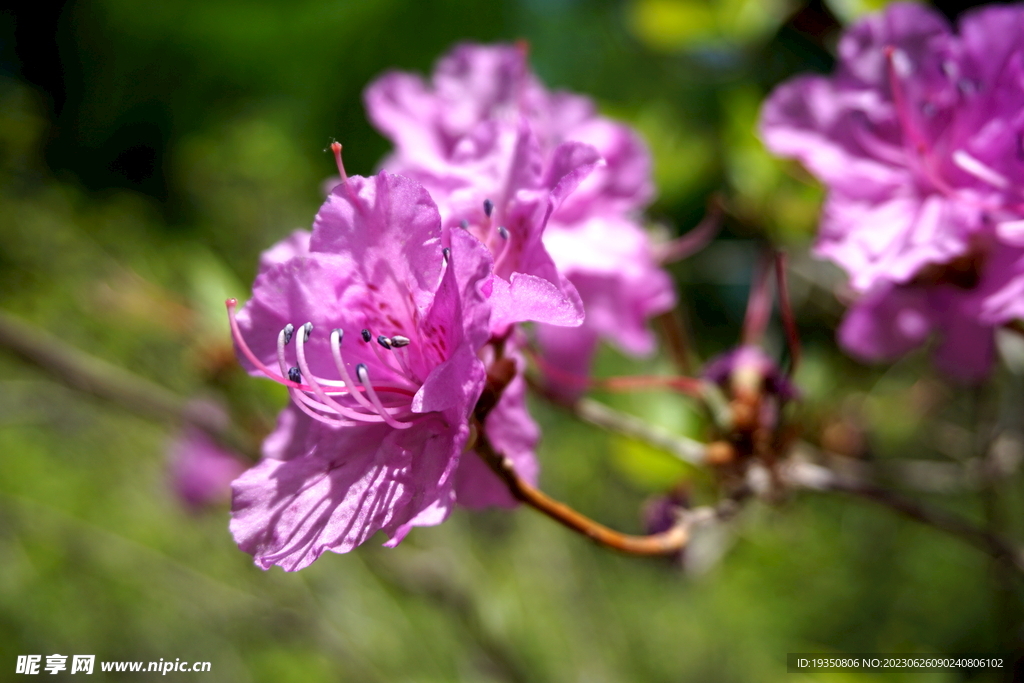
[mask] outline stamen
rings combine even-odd
[[[469,221],[465,219],[462,219],[459,224],[459,227],[464,230],[468,230],[470,226]]]
[[[368,377],[368,371],[365,364],[360,363],[356,367],[356,371],[357,377],[362,385],[366,390],[367,396],[386,423],[396,429],[407,429],[413,426],[413,422],[402,422],[397,420],[385,409]]]
[[[311,405],[320,410],[330,409],[342,417],[363,422],[378,422],[383,419],[376,415],[366,415],[343,405],[332,399],[319,384],[316,377],[309,368],[304,351],[305,338],[301,337],[297,339],[296,352],[299,366],[304,374],[311,389],[324,405]],[[357,393],[350,384],[345,384],[349,395]]]
[[[1010,182],[1006,177],[986,165],[963,150],[955,150],[952,155],[952,160],[958,167],[979,179],[999,189],[1005,190],[1009,188]]]
[[[336,366],[342,379],[350,389],[350,395],[363,407],[368,410],[375,411],[374,406],[363,396],[361,392],[355,389],[356,385],[349,374],[342,358],[340,348],[341,340],[343,333],[341,329],[334,329],[331,335],[331,343],[332,355]]]
[[[326,410],[325,406],[317,403],[300,390],[307,389],[302,385],[297,383],[298,388],[288,386],[289,395],[296,407],[313,419],[331,426],[352,426],[357,423],[347,420],[335,420],[323,414]],[[283,328],[278,337],[277,346],[278,361],[282,373],[295,379],[299,374],[299,368],[293,367],[287,368],[285,353],[285,331]]]
[[[490,218],[492,214],[494,206],[493,202],[489,199],[485,199],[483,203],[483,207],[486,217]]]
[[[406,338],[402,337],[406,342],[399,347],[395,342],[395,338],[392,336],[391,343],[395,353],[389,354],[397,360],[405,376],[410,378],[414,377],[406,360],[408,352],[401,350],[401,347],[407,346],[410,341]]]
[[[331,145],[331,149],[334,155],[337,167],[343,184],[348,185],[348,177],[344,168],[341,155],[342,149],[342,145],[335,140]]]
[[[407,362],[406,357],[407,352],[400,350],[412,343],[409,338],[401,335],[393,335],[389,341],[394,353],[390,355],[397,360],[405,376],[412,378],[413,374]]]
[[[314,410],[323,407],[298,390],[289,388],[289,392],[293,400],[293,404],[308,416],[322,423],[336,427],[349,427],[358,425],[359,423],[349,420],[341,419],[332,419]]]
[[[358,385],[351,378],[343,359],[340,346],[343,333],[341,329],[334,329],[331,335],[331,345],[332,355],[340,376],[350,390],[350,394],[361,406],[370,411],[377,412],[373,404],[357,389]],[[387,386],[390,390],[410,396],[414,395],[416,387],[397,387]]]
[[[443,257],[446,261],[450,259],[450,253],[451,253],[449,248],[446,247],[442,249],[442,253]]]
[[[493,272],[503,272],[502,269],[507,256],[511,253],[511,243],[510,239],[511,235],[507,228],[503,226],[499,226],[497,232],[501,240],[500,247],[493,246],[493,240],[491,248],[495,255],[495,260],[493,268]]]
[[[397,375],[400,379],[408,381],[400,368],[396,367],[393,361],[391,361],[383,355],[377,345],[370,344],[376,357],[384,367]],[[373,338],[371,332],[367,329],[362,329],[361,334],[362,338],[365,343],[369,344]],[[391,348],[384,343],[389,339],[382,334],[377,337],[378,344],[389,350]]]
[[[892,46],[888,46],[884,50],[888,65],[888,73],[893,101],[900,124],[913,144],[917,147],[918,151],[923,152],[927,149],[927,142],[916,126],[906,99],[906,94],[901,80],[911,74],[913,66],[906,54]]]
[[[383,335],[378,335],[377,340],[378,344],[384,348],[390,350],[392,347],[391,341],[387,337]]]
[[[296,353],[299,365],[289,367],[285,354],[285,347],[295,335],[296,328],[290,323],[280,330],[277,342],[277,352],[280,374],[271,370],[259,360],[248,346],[241,334],[236,317],[237,299],[227,299],[226,304],[233,337],[243,355],[267,377],[287,387],[295,406],[311,418],[328,425],[337,427],[384,422],[397,429],[408,429],[412,424],[395,419],[396,412],[408,414],[408,405],[401,403],[414,396],[417,389],[405,376],[400,376],[402,384],[381,383],[375,387],[369,384],[368,374],[363,364],[362,386],[355,383],[347,371],[340,350],[343,330],[333,329],[331,336],[332,354],[342,382],[317,378],[311,371],[305,358],[304,345],[309,339],[314,325],[308,322],[302,326],[302,334],[296,338]],[[366,413],[360,412],[356,406],[344,406],[334,401],[320,383],[338,388],[331,391],[334,396],[350,396]],[[400,404],[386,409],[377,393],[378,389],[393,392]],[[305,392],[316,394],[315,398]],[[303,378],[309,384],[302,384]]]
[[[242,336],[237,323],[235,311],[237,304],[237,299],[231,298],[226,300],[226,304],[232,335],[239,348],[247,359],[270,379],[286,386],[294,388],[303,388],[302,386],[285,378],[271,370],[258,359],[245,342]]]
[[[394,354],[383,354],[378,346],[382,346],[386,349],[390,350],[390,346],[385,346],[380,342],[381,338],[387,340],[387,337],[380,335],[378,338],[378,345],[370,345],[375,355],[385,369],[389,370],[400,378],[404,380],[405,376],[401,368],[396,366],[392,358]]]

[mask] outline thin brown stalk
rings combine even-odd
[[[683,549],[689,541],[691,523],[687,515],[681,515],[677,523],[665,532],[644,536],[628,535],[609,528],[585,516],[567,505],[552,498],[518,476],[509,460],[495,450],[487,438],[482,428],[478,425],[478,435],[475,450],[490,468],[498,475],[515,498],[568,528],[589,538],[599,544],[628,554],[651,556],[672,555]]]

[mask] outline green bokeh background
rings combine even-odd
[[[787,247],[808,276],[792,285],[806,348],[800,414],[812,439],[836,414],[855,414],[881,458],[955,459],[970,451],[974,420],[997,402],[1009,424],[1021,425],[1020,375],[1003,370],[995,388],[973,394],[941,383],[920,353],[890,368],[865,369],[836,352],[832,335],[842,309],[825,283],[837,273],[806,258],[822,193],[797,166],[769,158],[753,133],[760,102],[775,83],[802,70],[828,71],[840,25],[881,3],[729,0],[558,0],[403,2],[179,0],[144,7],[124,0],[84,0],[0,15],[0,308],[184,397],[220,400],[250,435],[266,433],[287,396],[278,387],[245,376],[231,361],[222,300],[247,295],[259,253],[296,227],[308,227],[320,201],[320,182],[334,170],[326,145],[341,140],[349,173],[370,174],[389,146],[368,124],[360,101],[363,86],[389,67],[425,72],[454,41],[527,39],[534,68],[549,86],[591,94],[604,112],[635,124],[652,146],[659,196],[650,211],[652,228],[672,237],[699,222],[711,193],[722,192],[730,209],[721,234],[706,251],[672,268],[697,351],[705,359],[737,342],[753,262],[765,238]],[[198,513],[186,510],[168,486],[166,451],[178,428],[68,389],[52,376],[0,350],[0,680],[13,679],[17,654],[95,654],[99,660],[199,659],[212,662],[212,674],[173,674],[169,677],[232,681],[959,681],[960,674],[787,675],[786,652],[1009,653],[1022,644],[1021,593],[984,555],[945,535],[859,501],[806,494],[772,507],[755,502],[687,563],[621,558],[530,512],[457,512],[441,527],[417,529],[394,551],[371,544],[345,556],[329,554],[298,574],[258,570],[229,537],[227,504]],[[544,436],[539,455],[544,489],[617,528],[639,532],[644,500],[683,480],[699,503],[712,497],[711,479],[648,447],[598,432],[535,401]],[[704,428],[693,406],[669,394],[599,397],[681,433],[700,438]],[[1018,476],[997,491],[1003,527],[1020,538],[1021,482]],[[666,360],[631,361],[604,349],[597,373],[668,371]],[[934,499],[980,522],[986,506],[975,493]],[[147,680],[146,673],[109,676]]]

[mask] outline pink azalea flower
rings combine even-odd
[[[569,370],[585,376],[597,337],[608,338],[630,353],[649,353],[654,343],[645,321],[673,305],[671,281],[655,264],[646,235],[631,213],[643,207],[652,196],[649,155],[640,138],[626,127],[597,115],[591,100],[572,94],[548,91],[529,70],[524,48],[509,45],[487,46],[463,44],[440,60],[429,82],[417,76],[398,72],[387,73],[367,89],[365,99],[371,119],[397,146],[383,166],[419,179],[439,202],[446,225],[466,227],[490,246],[497,260],[496,272],[510,284],[496,281],[495,315],[491,322],[497,332],[510,321],[529,320],[562,327],[578,326],[585,306],[587,319],[576,331],[541,326],[540,341],[556,363],[571,359]]]
[[[937,12],[919,4],[898,3],[850,28],[839,43],[839,65],[833,77],[806,76],[784,83],[770,96],[762,111],[761,132],[768,147],[779,155],[796,157],[830,188],[815,251],[846,269],[856,290],[864,294],[839,336],[842,343],[860,357],[876,360],[890,359],[925,341],[933,329],[944,337],[938,359],[944,368],[968,380],[985,375],[991,355],[992,328],[1021,315],[1022,304],[1011,302],[1024,277],[1024,84],[1024,6],[992,6],[963,15],[956,34]],[[870,318],[900,309],[906,328],[890,327],[890,320]],[[971,263],[974,271],[964,273],[963,263]]]
[[[396,546],[412,527],[443,522],[455,500],[454,475],[469,436],[469,418],[484,386],[485,369],[477,354],[489,338],[492,257],[476,239],[462,231],[453,231],[445,248],[438,209],[425,190],[413,180],[384,173],[370,178],[352,177],[334,189],[316,217],[311,235],[299,232],[264,254],[252,298],[231,321],[237,347],[250,370],[287,386],[293,400],[264,444],[264,460],[234,481],[231,529],[238,544],[264,568],[277,564],[290,571],[305,567],[326,551],[347,552],[382,530],[389,536],[388,546]]]

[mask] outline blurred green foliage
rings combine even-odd
[[[267,432],[286,397],[280,388],[245,376],[233,362],[222,306],[225,296],[245,296],[260,252],[295,228],[309,226],[332,162],[322,151],[331,138],[342,140],[351,173],[370,173],[388,146],[365,121],[359,92],[372,77],[393,67],[423,71],[455,40],[528,39],[535,68],[549,85],[592,94],[606,112],[635,124],[651,144],[659,193],[651,218],[675,235],[697,223],[712,192],[722,192],[729,211],[718,241],[673,269],[698,352],[706,357],[736,344],[757,246],[766,238],[806,252],[822,193],[798,167],[767,156],[754,131],[759,102],[773,84],[800,69],[827,69],[838,26],[825,6],[751,2],[522,0],[499,3],[180,0],[145,7],[122,0],[79,0],[38,27],[21,15],[5,40],[0,110],[0,306],[86,351],[189,397],[217,397],[254,436]],[[455,513],[442,527],[418,529],[395,551],[369,545],[347,556],[327,555],[299,574],[260,571],[230,540],[226,508],[189,514],[170,492],[164,453],[176,430],[67,389],[48,374],[0,352],[0,671],[8,678],[18,654],[96,654],[100,660],[211,660],[214,681],[955,681],[954,675],[802,676],[784,673],[786,652],[998,652],[1020,642],[1020,584],[1006,585],[986,557],[952,538],[861,502],[809,494],[773,507],[753,505],[720,537],[705,539],[687,563],[615,557],[527,510]],[[880,458],[954,459],[958,442],[971,453],[972,424],[997,399],[1020,415],[1021,376],[1008,373],[989,395],[967,395],[938,383],[919,354],[886,370],[866,369],[838,355],[831,337],[841,309],[828,285],[835,272],[798,257],[794,296],[806,344],[800,416],[814,440],[845,416],[861,427]],[[539,402],[532,407],[544,430],[542,485],[553,494],[617,528],[640,531],[644,498],[681,482],[698,502],[714,498],[712,478],[648,447],[585,427]],[[600,398],[694,439],[706,435],[705,419],[686,399],[655,393]],[[666,372],[666,360],[632,361],[605,350],[598,374]],[[1009,531],[1022,532],[1020,477],[1001,491]],[[980,521],[977,497],[963,493],[939,501]],[[874,4],[835,1],[826,5],[846,19]],[[61,57],[59,75],[34,60],[51,48]]]

